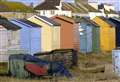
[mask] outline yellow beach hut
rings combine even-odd
[[[60,47],[60,24],[56,22],[51,19],[44,16],[39,16],[35,15],[30,18],[28,18],[28,20],[42,26],[41,31],[41,51],[43,52],[50,51],[55,49],[59,49]]]
[[[115,48],[115,43],[116,45],[115,40],[116,40],[115,37],[115,25],[106,18],[102,17],[96,17],[92,20],[95,22],[100,26],[100,43],[101,51],[110,51]]]

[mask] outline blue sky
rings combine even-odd
[[[30,4],[32,2],[36,5],[45,0],[8,0],[11,1],[15,1],[22,2],[28,4]],[[67,2],[69,1],[70,2],[75,1],[73,0],[63,0]]]

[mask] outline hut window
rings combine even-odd
[[[51,10],[51,14],[54,15],[55,13],[55,11],[53,10]]]
[[[45,15],[45,11],[43,11],[43,15]]]

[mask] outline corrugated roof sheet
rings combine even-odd
[[[31,26],[36,27],[41,27],[41,26],[30,21],[26,19],[20,19],[19,21],[23,22]]]
[[[47,17],[43,16],[38,16],[34,18],[38,18],[36,19],[40,20],[46,23],[49,24],[49,23],[55,26],[60,26],[60,24],[53,20]],[[41,19],[42,19],[43,20],[41,20]]]
[[[35,11],[31,8],[27,6],[22,3],[18,2],[11,2],[5,1],[7,2],[1,1],[0,4],[0,12],[33,12]]]

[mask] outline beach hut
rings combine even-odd
[[[78,51],[79,47],[79,36],[78,29],[78,25],[79,24],[75,23],[74,19],[70,18],[71,17],[61,16],[55,16],[50,18],[57,22],[61,24],[60,31],[60,48],[63,49],[77,49]]]
[[[84,53],[95,52],[99,52],[100,50],[100,41],[99,37],[100,31],[99,33],[100,30],[99,25],[98,25],[94,22],[88,18],[83,17],[81,18],[76,18],[76,22],[79,23],[79,30],[80,44],[80,52]]]
[[[12,22],[12,23],[20,27],[21,27],[20,34],[19,38],[20,36],[20,49],[24,51],[26,53],[33,55],[33,54],[41,51],[41,26],[31,22],[25,19],[19,19],[21,20],[14,19],[10,21]]]
[[[116,31],[116,33],[115,31],[116,35],[116,47],[120,47],[120,19],[116,18],[110,18],[108,19],[116,25],[116,29],[115,27]]]
[[[106,51],[110,51],[115,48],[115,43],[116,45],[115,40],[116,40],[115,35],[115,25],[110,21],[106,18],[102,17],[96,17],[92,20],[95,22],[100,26],[100,45],[101,49],[103,52]]]
[[[7,53],[8,49],[11,48],[17,48],[15,49],[19,48],[18,41],[17,37],[18,37],[20,27],[17,26],[13,24],[5,18],[0,16],[0,74],[4,74],[8,73],[8,63],[9,53]]]
[[[41,36],[42,34],[41,39],[41,47],[42,45],[41,50],[45,52],[46,51],[50,51],[55,49],[59,49],[60,47],[60,24],[56,22],[51,19],[44,16],[39,16],[36,15],[32,16],[32,17],[27,20],[29,20],[33,22],[42,26]]]

